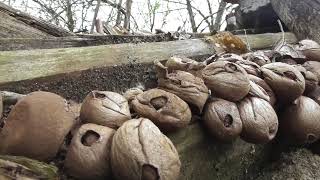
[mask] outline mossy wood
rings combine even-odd
[[[320,43],[320,4],[318,0],[271,0],[273,8],[280,18],[290,30],[296,34],[299,39],[303,39],[307,38],[312,39]]]
[[[54,49],[50,49],[23,51],[6,51],[0,52],[0,84],[44,77],[75,72],[85,70],[96,67],[113,66],[124,64],[131,64],[138,63],[142,64],[147,63],[153,63],[154,60],[164,60],[174,55],[186,56],[190,57],[199,56],[211,55],[215,52],[213,43],[212,45],[200,39],[192,39],[188,40],[163,42],[146,43],[132,44],[134,43],[111,45],[74,48]],[[239,36],[246,41],[248,41],[252,49],[271,48],[282,36],[281,32],[276,34],[261,34],[257,35]],[[290,33],[286,33],[285,36],[289,42],[296,42],[296,39],[294,35]]]

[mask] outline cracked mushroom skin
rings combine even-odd
[[[58,95],[52,93],[37,91],[29,94],[20,100],[18,102],[11,111],[0,133],[0,149],[2,154],[7,154],[19,156],[23,156],[43,161],[51,160],[57,153],[64,140],[65,137],[71,129],[76,121],[74,114],[69,107],[66,100]]]
[[[79,129],[72,139],[71,143],[66,155],[65,163],[65,167],[68,173],[73,176],[80,179],[104,179],[111,176],[110,153],[112,140],[115,130],[111,129],[111,128],[94,124],[83,124]]]
[[[92,123],[109,127],[115,129],[119,128],[123,123],[131,118],[131,116],[127,99],[121,95],[117,93],[108,91],[92,91],[87,95],[82,104],[80,114],[80,119],[87,123]]]
[[[133,119],[124,123],[116,132],[113,139],[111,151],[111,164],[114,177],[119,180],[123,180],[127,179],[134,180],[175,180],[179,178],[181,164],[178,153],[171,141],[149,120],[144,118]]]
[[[240,134],[242,130],[242,123],[238,109],[236,104],[232,102],[221,99],[215,98],[209,100],[209,102],[206,106],[204,113],[204,122],[205,126],[213,136],[220,140],[225,141],[230,141],[238,137]]]
[[[255,97],[247,97],[240,102],[238,106],[243,127],[241,134],[241,138],[246,141],[250,143],[258,144],[262,143],[266,143],[272,140],[275,136],[278,130],[278,118],[276,113],[271,105],[266,101],[262,99]]]
[[[191,112],[188,104],[181,99],[177,96],[173,94],[160,89],[151,89],[139,95],[132,101],[132,105],[135,112],[142,117],[148,118],[155,124],[159,127],[162,132],[172,132],[187,126],[191,120]]]
[[[156,60],[155,64],[158,80],[158,84],[159,88],[174,94],[176,95],[189,104],[192,110],[197,113],[201,113],[206,102],[209,96],[209,91],[202,79],[197,77],[190,73],[183,71],[178,70],[168,74],[168,69]]]
[[[320,138],[320,106],[315,101],[310,98],[303,96],[301,96],[293,102],[285,107],[284,108],[279,115],[280,127],[280,131],[282,136],[288,143],[300,145],[304,144],[308,144],[312,143],[316,141]]]
[[[275,62],[277,63],[273,63],[267,64],[261,67],[262,75],[264,80],[272,89],[276,96],[278,101],[284,104],[289,103],[293,101],[303,94],[303,93],[305,89],[305,80],[302,74],[295,68],[291,65],[279,62]]]
[[[272,106],[274,106],[275,105],[277,100],[276,101],[276,97],[273,91],[269,85],[262,79],[256,76],[248,74],[250,75],[248,76],[250,80],[251,81],[258,85],[265,90],[265,91],[268,95],[269,97],[269,101]]]
[[[202,73],[204,81],[207,86],[212,92],[214,96],[235,102],[240,100],[244,98],[249,92],[250,88],[250,84],[249,80],[247,76],[247,72],[240,66],[234,63],[229,62],[225,61],[218,61],[210,64],[204,69]]]
[[[173,56],[166,61],[165,65],[168,69],[169,72],[171,72],[175,70],[179,70],[188,72],[196,76],[198,76],[202,73],[198,73],[205,67],[205,64],[202,62],[198,62],[194,60],[185,57],[181,57]]]

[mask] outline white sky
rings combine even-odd
[[[155,25],[154,29],[162,29],[166,31],[175,31],[179,26],[183,26],[183,22],[186,21],[185,30],[189,32],[191,31],[191,27],[189,21],[189,17],[184,5],[169,3],[169,10],[182,9],[178,11],[174,11],[170,12],[166,19],[165,23],[163,27],[161,27],[163,22],[164,13],[163,12],[168,10],[168,3],[164,1],[160,0],[150,0],[154,4],[156,1],[160,3],[160,7],[157,10],[157,15],[155,21]],[[148,22],[148,18],[147,0],[133,0],[132,10],[132,14],[137,21],[139,26],[139,30],[150,31],[150,26]],[[31,14],[37,17],[45,19],[41,13],[37,9],[37,4],[33,3],[32,0],[28,0],[28,8],[21,4],[23,0],[0,0],[1,1],[7,3],[10,1],[12,6],[23,11]],[[193,0],[192,5],[201,11],[205,16],[209,15],[208,7],[206,0]],[[104,5],[99,11],[98,18],[105,20],[108,16],[112,8]],[[218,9],[218,0],[210,0],[212,5],[213,12],[216,12]],[[196,15],[195,19],[197,24],[203,19],[200,15]],[[88,20],[92,21],[93,15],[93,11],[88,12]],[[207,27],[205,22],[200,26],[199,31]],[[89,31],[91,23],[89,22],[86,24]],[[76,14],[80,17],[82,13],[78,11]],[[223,23],[222,30],[226,25],[226,23]],[[198,13],[195,10],[194,12],[196,14]],[[226,12],[223,18],[224,21]],[[184,0],[180,2],[185,2]],[[179,1],[175,0],[173,1]]]

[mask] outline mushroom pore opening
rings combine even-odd
[[[157,168],[149,164],[143,164],[142,169],[141,180],[159,180],[160,178],[159,173]]]
[[[230,128],[233,122],[233,117],[229,114],[227,114],[224,119],[223,122],[225,127],[229,128],[229,126]]]
[[[151,105],[157,110],[161,109],[163,107],[167,104],[168,100],[168,98],[164,96],[159,96],[161,97],[156,97],[150,100]]]
[[[97,142],[100,137],[100,135],[96,132],[92,130],[87,130],[89,131],[86,131],[84,135],[83,135],[81,139],[81,143],[85,146],[89,146],[89,147],[93,145],[96,141]]]

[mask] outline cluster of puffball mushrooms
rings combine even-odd
[[[116,179],[123,180],[174,180],[179,178],[181,164],[177,150],[168,137],[164,134],[177,131],[186,127],[191,123],[192,116],[202,117],[199,120],[213,137],[222,141],[231,141],[239,137],[250,143],[261,144],[269,142],[279,133],[284,140],[293,144],[306,144],[316,142],[320,137],[320,89],[318,85],[320,77],[320,47],[316,42],[309,40],[303,40],[297,45],[291,45],[284,42],[278,44],[273,50],[248,52],[244,53],[231,52],[215,55],[202,62],[182,57],[173,57],[164,62],[155,61],[155,68],[158,79],[158,87],[144,91],[138,88],[132,88],[122,94],[106,91],[91,91],[79,106],[72,106],[62,97],[53,93],[40,91],[31,93],[20,98],[2,123],[0,131],[0,153],[5,154],[23,156],[47,162],[52,161],[62,149],[67,149],[63,162],[63,169],[71,176],[78,179],[102,179],[112,176]]]

